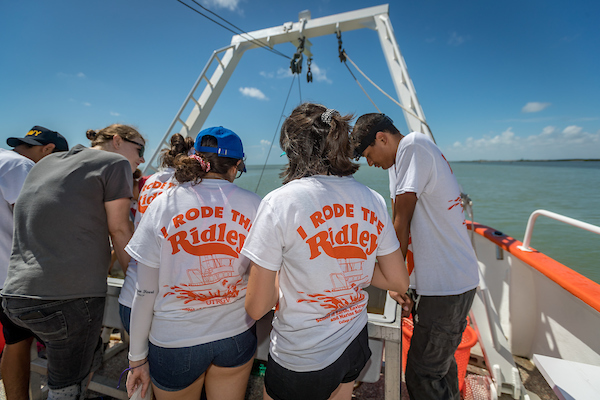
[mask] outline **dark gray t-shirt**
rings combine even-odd
[[[85,297],[103,297],[106,293],[106,279],[110,256],[109,234],[104,203],[121,198],[131,198],[133,185],[131,166],[127,159],[119,154],[87,148],[77,144],[68,152],[52,154],[44,158],[33,167],[25,182],[14,209],[14,239],[7,280],[2,295],[46,299],[67,299]]]

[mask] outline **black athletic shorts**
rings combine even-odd
[[[3,334],[5,339],[5,344],[15,344],[28,339],[34,337],[34,334],[29,330],[16,324],[6,315],[2,306],[0,306],[0,321],[2,325]]]
[[[322,370],[306,372],[297,372],[289,370],[276,363],[269,354],[265,378],[265,390],[273,400],[327,400],[340,384],[355,381],[370,358],[371,354],[368,344],[368,338],[367,325],[350,344],[339,358],[333,363]]]

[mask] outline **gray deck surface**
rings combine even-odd
[[[532,363],[528,360],[516,356],[515,360],[519,369],[523,382],[527,390],[536,394],[543,400],[554,400],[558,398]],[[128,365],[126,349],[122,351],[105,362],[96,375],[103,376],[105,381],[115,387],[120,374]],[[353,399],[360,400],[379,400],[384,399],[384,373],[377,383],[361,383],[354,389]],[[478,374],[485,374],[485,370],[473,365],[469,365],[467,377],[467,399],[486,399],[485,391],[481,384],[482,377]],[[246,394],[246,400],[255,400],[262,399],[263,385],[263,377],[251,375]],[[112,397],[88,391],[87,398],[96,398],[102,396],[104,400],[114,400]],[[402,400],[408,400],[408,394],[403,383],[402,388]],[[4,386],[0,383],[0,400],[5,400]],[[121,389],[126,385],[122,381]],[[510,397],[502,396],[503,400]],[[532,400],[536,398],[534,394]]]

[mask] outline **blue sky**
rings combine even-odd
[[[599,2],[594,1],[510,0],[501,2],[427,0],[419,1],[393,1],[390,5],[390,19],[420,102],[439,146],[449,160],[476,160],[600,158],[600,50]],[[157,146],[213,51],[229,45],[232,34],[173,0],[83,1],[71,0],[0,1],[0,129],[3,138],[23,135],[34,125],[42,125],[61,132],[71,144],[89,144],[85,136],[86,129],[98,129],[115,122],[136,125],[148,141],[149,155]],[[282,112],[287,115],[301,100],[318,102],[344,113],[360,114],[376,111],[339,60],[335,35],[312,39],[314,83],[307,84],[304,75],[293,88],[287,108],[282,110],[290,85],[289,60],[258,48],[245,54],[204,126],[223,125],[238,133],[244,142],[249,164],[263,164]],[[308,8],[315,18],[385,3],[371,0],[288,1],[278,0],[204,0],[202,4],[248,32],[298,20],[298,12]],[[344,47],[352,59],[381,87],[395,94],[376,32],[364,29],[343,34]],[[400,109],[360,79],[381,110],[393,118],[403,133],[407,132]],[[269,162],[282,164],[277,138]],[[291,57],[296,48],[290,43],[275,48]]]

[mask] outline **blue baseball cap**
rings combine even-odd
[[[67,141],[60,133],[53,131],[41,126],[34,126],[23,138],[9,137],[7,140],[7,144],[12,147],[16,147],[23,143],[35,146],[47,145],[47,144],[51,143],[55,144],[55,151],[68,151],[69,147]]]
[[[244,155],[242,142],[238,135],[226,128],[222,127],[211,127],[201,131],[196,138],[194,147],[197,152],[205,152],[214,153],[221,157],[226,157],[236,159],[243,159]],[[202,138],[205,136],[214,136],[217,140],[217,147],[201,146]]]

